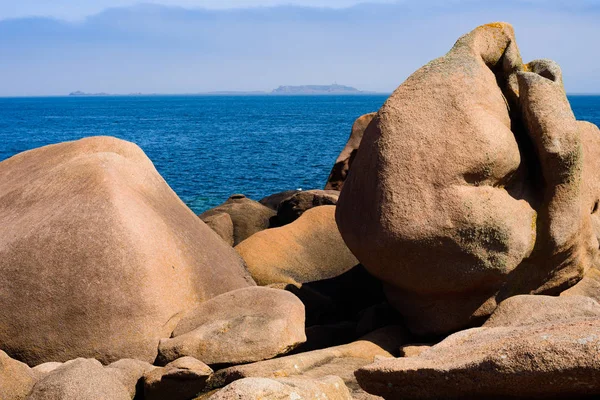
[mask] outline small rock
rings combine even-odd
[[[105,371],[114,375],[124,386],[128,391],[131,397],[133,399],[137,392],[141,393],[142,384],[141,379],[145,374],[157,368],[151,364],[143,361],[132,359],[123,359],[112,363],[105,367]]]
[[[200,218],[224,239],[228,243],[232,242],[234,246],[256,233],[271,226],[271,219],[275,218],[276,214],[274,211],[256,201],[252,200],[241,194],[235,194],[222,204],[199,215]],[[230,217],[233,231],[232,236],[229,236],[229,222],[222,215],[226,214]]]
[[[423,352],[429,349],[434,345],[431,344],[407,344],[409,345],[401,346],[400,349],[400,357],[415,357],[419,355]]]
[[[277,218],[281,226],[289,224],[299,218],[303,213],[312,208],[325,205],[336,205],[339,195],[339,191],[333,190],[309,190],[299,192],[287,199],[281,202],[277,210]]]
[[[193,398],[205,388],[208,377],[213,373],[212,369],[202,362],[192,357],[182,357],[168,364],[164,367],[154,369],[144,375],[144,396],[145,400],[188,400]]]

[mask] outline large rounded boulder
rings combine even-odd
[[[152,362],[156,356],[159,339],[170,335],[181,314],[207,299],[232,290],[254,285],[240,257],[192,212],[169,187],[140,148],[131,143],[108,137],[94,137],[77,141],[48,146],[19,154],[0,163],[0,276],[0,347],[13,357],[33,365],[49,361],[65,361],[78,357],[95,358],[105,363],[124,358],[134,358]]]
[[[337,204],[336,220],[344,241],[364,266],[384,283],[388,299],[403,315],[412,331],[421,334],[444,334],[479,322],[493,311],[498,301],[519,293],[556,294],[578,281],[592,265],[597,264],[598,244],[591,217],[598,192],[588,168],[584,132],[593,128],[575,121],[564,90],[560,69],[554,62],[544,60],[523,64],[511,25],[495,23],[482,26],[460,38],[448,54],[429,63],[410,76],[387,100],[367,128]]]

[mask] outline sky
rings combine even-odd
[[[0,0],[0,96],[64,95],[73,91],[117,93],[194,93],[214,91],[269,91],[281,85],[330,84],[335,82],[368,91],[391,92],[419,67],[447,52],[459,37],[481,24],[503,20],[513,24],[524,61],[548,57],[561,64],[567,91],[571,93],[600,93],[600,0],[385,0],[366,2],[351,0],[154,0],[139,3],[135,0]]]

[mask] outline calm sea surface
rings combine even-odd
[[[322,188],[336,158],[346,142],[354,119],[362,114],[377,110],[386,99],[386,95],[360,96],[170,96],[17,98],[0,98],[0,161],[20,152],[45,145],[97,135],[109,135],[135,142],[145,151],[161,174],[180,197],[197,213],[219,204],[233,193],[243,193],[255,200],[282,190]],[[571,96],[570,100],[577,118],[600,124],[600,96]]]

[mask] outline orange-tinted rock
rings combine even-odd
[[[4,277],[0,282],[0,342],[7,353],[32,365],[50,361],[64,361],[79,357],[93,357],[105,363],[124,358],[135,358],[151,362],[156,357],[159,338],[169,336],[177,321],[177,315],[219,294],[254,284],[244,267],[242,259],[192,212],[169,187],[140,148],[131,143],[108,137],[94,137],[45,147],[19,154],[0,163],[0,274]]]
[[[299,219],[288,225],[259,232],[238,245],[235,248],[243,258],[251,275],[259,285],[265,285],[277,283],[287,283],[299,286],[303,283],[317,281],[335,277],[342,274],[358,264],[357,260],[344,243],[337,228],[334,217],[335,206],[319,206],[306,211]]]
[[[352,127],[350,136],[344,148],[338,157],[327,180],[325,188],[327,190],[334,190],[341,191],[353,161],[360,145],[364,132],[377,113],[370,113],[361,116],[355,120]]]
[[[37,379],[36,372],[31,369],[28,365],[10,358],[7,354],[0,350],[0,398],[4,400],[24,400],[31,390]]]

